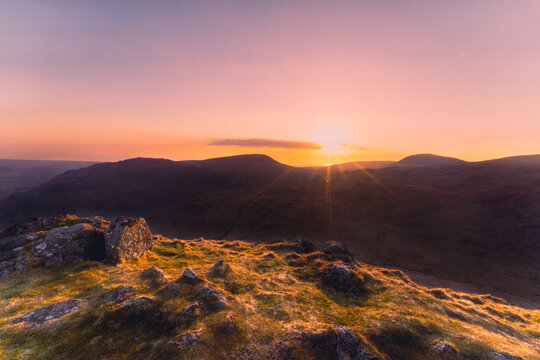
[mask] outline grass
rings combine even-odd
[[[451,344],[470,359],[488,359],[493,350],[507,352],[528,359],[540,359],[540,312],[513,306],[496,297],[462,294],[446,289],[430,290],[416,285],[401,272],[355,263],[356,271],[369,281],[367,293],[356,295],[340,293],[322,285],[317,278],[317,270],[332,260],[320,253],[292,254],[287,246],[266,245],[198,239],[190,241],[172,240],[156,236],[156,246],[146,257],[121,264],[115,267],[96,262],[83,262],[71,265],[37,269],[13,274],[0,283],[0,359],[119,359],[144,358],[155,359],[172,357],[189,359],[210,358],[230,358],[243,347],[255,343],[260,351],[276,341],[287,341],[291,333],[312,329],[328,329],[331,322],[350,327],[386,359],[438,359],[428,348],[433,340],[443,340]],[[140,271],[156,265],[173,279],[178,279],[187,266],[212,286],[222,291],[231,301],[230,307],[224,311],[204,314],[191,322],[179,317],[179,312],[198,297],[196,290],[190,287],[183,288],[179,297],[165,298],[160,295],[160,288],[141,278]],[[83,310],[36,328],[29,328],[11,321],[30,311],[61,301],[74,298],[85,301]],[[158,302],[148,310],[134,314],[126,313],[118,303],[108,303],[104,300],[112,290],[121,285],[136,286],[136,296],[148,296]],[[183,333],[201,329],[204,334],[200,341],[180,352],[166,345],[168,341]],[[232,273],[224,279],[205,279],[205,273],[216,261],[221,259],[231,265]],[[311,358],[301,349],[295,349],[298,359]]]

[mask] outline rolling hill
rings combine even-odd
[[[309,169],[286,166],[262,155],[248,155],[239,157],[180,162],[156,159],[134,159],[116,163],[100,164],[67,173],[31,190],[0,201],[0,220],[3,227],[30,216],[55,215],[68,212],[84,215],[112,216],[122,214],[145,216],[153,230],[183,238],[235,239],[257,241],[304,238],[319,244],[329,240],[341,241],[362,260],[377,265],[396,267],[470,285],[481,291],[491,292],[526,306],[539,307],[540,295],[537,291],[540,274],[539,258],[540,218],[540,156],[517,157],[454,165],[394,166],[376,169],[328,173],[326,168]]]

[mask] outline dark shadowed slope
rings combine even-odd
[[[65,212],[73,212],[85,214],[94,214],[101,213],[107,215],[126,214],[147,215],[167,207],[206,193],[229,189],[258,187],[265,186],[278,179],[282,181],[292,181],[296,179],[306,179],[310,171],[298,169],[279,163],[264,155],[244,155],[235,157],[196,161],[187,161],[175,162],[170,160],[137,158],[114,163],[104,163],[73,171],[69,171],[40,186],[26,192],[9,197],[0,202],[0,226],[6,226],[31,216],[53,215]]]
[[[95,162],[75,161],[53,161],[31,160],[22,160],[0,159],[0,200],[17,192],[21,192],[32,188],[51,179],[56,176],[68,170],[81,168],[95,164]]]
[[[404,166],[415,167],[432,166],[436,166],[459,165],[467,162],[456,158],[448,157],[441,156],[432,154],[418,154],[409,156],[393,164],[393,166],[399,167]]]

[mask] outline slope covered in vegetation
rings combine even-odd
[[[316,252],[308,242],[256,244],[237,241],[187,240],[169,239],[154,235],[154,248],[143,257],[126,261],[114,266],[96,260],[29,269],[25,272],[15,272],[0,281],[0,358],[11,359],[231,359],[342,359],[436,359],[539,359],[540,315],[537,311],[524,309],[488,295],[470,295],[443,289],[429,289],[418,286],[400,271],[379,268],[357,262],[340,245],[330,244]]]

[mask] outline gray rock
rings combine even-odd
[[[182,286],[174,282],[170,282],[162,288],[159,292],[160,296],[167,298],[172,298],[176,297],[180,295],[182,291]]]
[[[183,283],[190,284],[194,284],[202,281],[191,269],[187,268],[186,268],[181,276],[177,281]]]
[[[225,309],[229,304],[229,302],[221,291],[211,287],[203,287],[200,292],[202,302],[208,310],[217,311]]]
[[[60,318],[66,315],[77,311],[82,308],[82,304],[80,300],[73,299],[64,301],[30,312],[15,320],[14,323],[18,323],[25,322],[31,326],[37,326],[41,325],[46,322],[51,320]]]
[[[154,299],[147,297],[141,296],[129,300],[124,303],[122,307],[124,310],[133,311],[137,312],[147,310],[155,303]]]
[[[83,259],[100,260],[104,258],[105,253],[104,232],[88,224],[78,224],[68,227],[59,227],[50,231],[45,238],[41,241],[34,242],[32,250],[33,255],[39,258],[43,259],[44,264],[47,266],[60,263],[66,263],[78,261]]]
[[[23,247],[27,244],[31,242],[34,238],[26,234],[21,234],[23,235],[18,235],[6,238],[0,239],[0,252],[8,251],[16,248]]]
[[[336,349],[338,360],[382,360],[377,356],[371,354],[362,340],[348,327],[332,324],[332,326],[335,330],[337,334],[337,345]]]
[[[137,258],[143,255],[152,248],[153,244],[152,235],[144,218],[130,217],[122,216],[111,222],[106,231],[105,241],[107,258],[114,263],[118,263],[126,259],[130,259]]]
[[[165,274],[163,270],[155,266],[153,266],[149,268],[142,271],[140,275],[143,279],[151,280],[155,282],[163,282],[171,278],[166,274]]]
[[[323,284],[336,290],[358,294],[366,291],[364,280],[354,271],[350,265],[342,262],[337,262],[323,268],[320,275]]]
[[[494,352],[494,355],[496,359],[507,360],[525,360],[521,357],[513,355],[503,352]]]
[[[14,270],[14,268],[8,268],[6,269],[0,270],[0,281],[2,280],[11,274]]]
[[[351,252],[347,249],[346,249],[342,243],[334,241],[329,241],[324,244],[321,250],[321,252],[322,252],[329,255],[342,255],[347,257],[351,257],[353,256]]]
[[[135,287],[131,286],[120,286],[111,291],[109,295],[107,296],[106,300],[107,302],[120,301],[125,299],[129,294],[134,292],[135,291]]]
[[[23,222],[10,227],[0,234],[0,238],[3,238],[15,236],[23,234],[33,233],[44,230],[49,230],[58,227],[62,226],[71,225],[80,219],[77,216],[68,214],[64,214],[58,216],[46,218],[36,217],[31,218]]]
[[[232,272],[232,270],[230,266],[222,260],[220,260],[214,264],[207,272],[207,276],[213,278],[223,278],[225,277]]]
[[[21,258],[16,262],[14,267],[16,271],[23,272],[27,271],[28,267],[27,269],[26,262],[26,258]]]
[[[432,348],[435,353],[441,358],[445,360],[465,360],[465,358],[450,344],[446,342],[441,340],[437,340],[432,343]]]
[[[183,308],[180,314],[184,317],[191,318],[198,316],[200,307],[199,303],[197,301],[190,304]]]
[[[169,345],[176,347],[184,348],[190,346],[195,343],[199,341],[199,340],[203,335],[202,329],[201,330],[189,332],[182,334],[174,339],[169,341]]]

